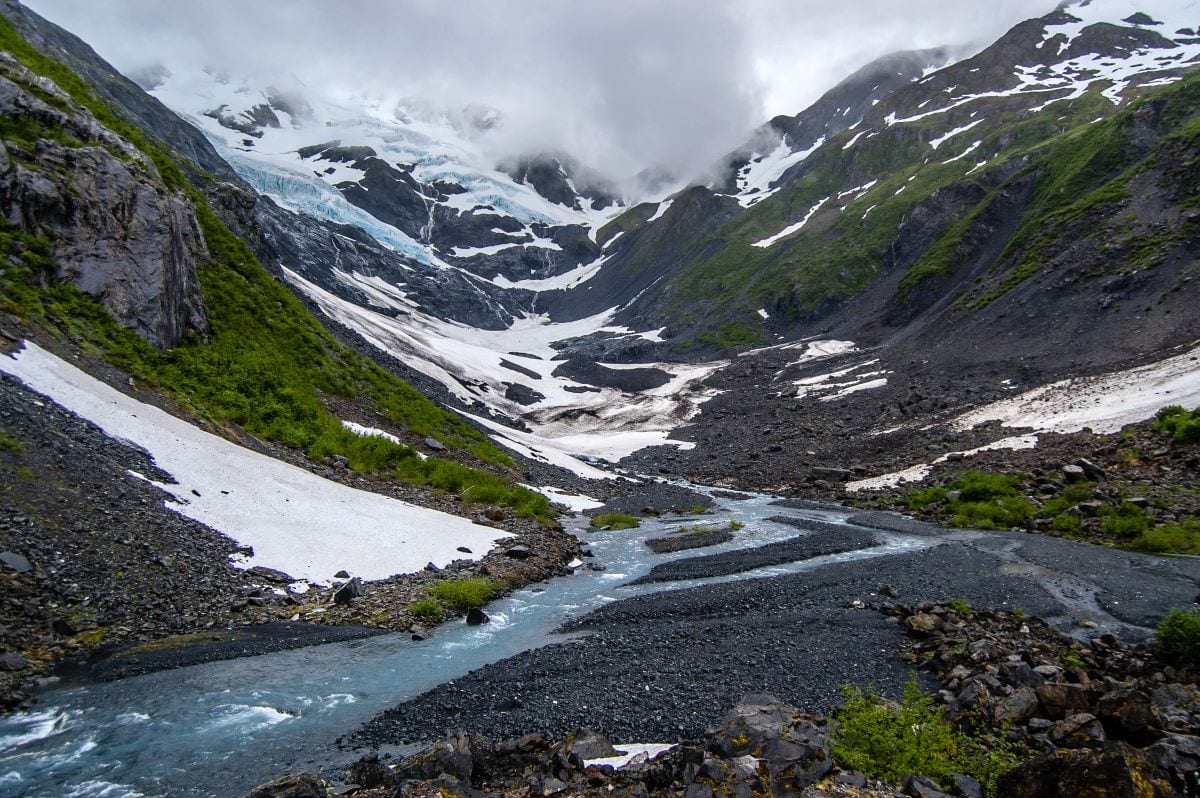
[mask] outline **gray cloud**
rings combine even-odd
[[[294,74],[314,91],[338,95],[363,92],[384,97],[422,96],[452,108],[472,103],[494,106],[504,112],[504,134],[496,141],[507,153],[564,150],[614,177],[656,165],[680,173],[694,172],[744,141],[751,130],[775,114],[797,112],[856,68],[885,52],[971,42],[986,44],[1018,21],[1050,11],[1055,0],[855,0],[839,3],[804,0],[654,0],[511,0],[501,3],[478,0],[210,0],[182,3],[145,0],[25,0],[33,9],[81,36],[120,69],[128,71],[156,63],[210,65],[238,75]]]

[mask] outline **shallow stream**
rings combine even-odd
[[[0,795],[33,797],[236,796],[273,777],[330,763],[335,740],[386,708],[504,657],[564,639],[552,632],[565,621],[613,601],[656,591],[789,573],[835,561],[880,556],[934,545],[937,541],[877,531],[875,547],[711,579],[621,587],[670,559],[749,548],[798,536],[798,529],[767,520],[777,514],[843,523],[847,514],[829,510],[783,510],[764,495],[720,503],[710,515],[650,519],[638,530],[597,532],[574,520],[572,530],[588,543],[603,571],[581,569],[573,575],[526,588],[488,606],[491,623],[472,628],[459,621],[439,626],[430,640],[415,643],[402,633],[198,665],[105,683],[47,690],[34,711],[0,717]],[[726,525],[733,519],[745,525],[731,542],[713,547],[664,555],[653,554],[641,541],[688,524]]]

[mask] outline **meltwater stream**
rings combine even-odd
[[[577,522],[573,531],[587,542],[604,571],[585,570],[525,589],[488,606],[491,623],[476,628],[453,622],[438,628],[430,641],[416,642],[398,634],[198,665],[105,683],[54,690],[42,694],[36,710],[0,718],[0,795],[33,797],[224,796],[246,794],[254,785],[284,773],[321,766],[336,740],[384,709],[502,658],[565,639],[551,633],[565,621],[610,602],[649,592],[793,572],[831,562],[890,554],[930,546],[936,541],[876,531],[876,547],[712,579],[621,587],[669,559],[749,548],[798,536],[797,529],[767,519],[782,512],[771,497],[757,496],[742,501],[727,502],[711,515],[650,520],[634,531],[596,532]],[[640,541],[690,523],[725,524],[734,519],[745,525],[731,543],[668,555],[654,555]],[[847,514],[822,510],[786,510],[785,515],[843,523]]]

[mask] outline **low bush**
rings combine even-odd
[[[843,687],[844,705],[834,713],[837,724],[832,743],[833,756],[842,768],[894,783],[908,776],[920,775],[945,784],[950,773],[965,773],[975,778],[987,787],[992,787],[999,775],[1017,763],[1013,751],[998,738],[975,739],[956,730],[929,696],[923,692],[913,676],[906,685],[900,703],[895,704],[856,687]]]
[[[932,504],[944,503],[938,513],[949,517],[951,525],[984,529],[1007,528],[1024,524],[1034,513],[1034,506],[1016,490],[1021,477],[969,470],[945,486],[936,486],[914,492],[905,500],[910,509],[917,510]]]
[[[1200,518],[1194,517],[1185,519],[1179,523],[1160,526],[1144,532],[1129,545],[1135,550],[1158,553],[1200,554]]]
[[[1129,502],[1123,502],[1113,507],[1102,511],[1104,515],[1102,526],[1102,531],[1107,534],[1126,539],[1135,538],[1150,530],[1151,520],[1142,507]]]
[[[1200,665],[1200,609],[1173,609],[1161,620],[1156,629],[1155,640],[1155,650],[1164,660],[1183,665]]]
[[[640,527],[640,519],[635,516],[621,513],[608,513],[597,515],[592,517],[590,524],[593,528],[616,530],[630,529]]]
[[[425,623],[435,624],[441,621],[443,616],[443,610],[441,605],[435,598],[425,598],[412,603],[408,610],[410,615],[416,619]]]
[[[466,577],[435,582],[428,587],[429,595],[443,605],[462,612],[481,606],[494,596],[498,589],[495,583],[485,577]]]
[[[1178,405],[1172,405],[1159,410],[1156,415],[1153,427],[1155,431],[1168,435],[1177,444],[1191,444],[1200,443],[1200,407],[1189,411]]]

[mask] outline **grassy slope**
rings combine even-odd
[[[173,156],[160,143],[149,140],[99,100],[73,71],[35,50],[0,16],[0,46],[35,73],[51,79],[113,131],[126,138],[150,158],[166,191],[184,193],[195,207],[211,256],[197,271],[213,332],[204,340],[194,337],[172,351],[161,352],[118,323],[98,304],[71,286],[54,281],[53,242],[9,228],[0,230],[0,250],[6,257],[0,267],[0,307],[102,356],[125,371],[168,394],[193,413],[219,424],[233,423],[258,436],[307,452],[314,457],[341,453],[358,471],[391,472],[406,480],[461,494],[465,500],[488,501],[513,507],[519,514],[549,518],[548,504],[542,496],[509,484],[510,459],[475,428],[431,402],[407,383],[337,342],[288,290],[269,275],[246,245],[218,220],[201,192],[189,185]],[[463,460],[490,467],[490,471],[440,459],[420,460],[410,447],[350,433],[325,406],[332,396],[360,402],[418,436],[431,436],[459,451]],[[26,137],[39,131],[16,131]]]
[[[877,274],[899,226],[913,209],[937,190],[965,180],[976,180],[992,189],[976,207],[968,209],[918,260],[900,284],[900,295],[952,275],[961,260],[963,241],[972,223],[1006,184],[1033,176],[1033,195],[1013,238],[997,262],[997,271],[963,305],[983,307],[1040,271],[1046,252],[1067,225],[1094,211],[1102,214],[1126,196],[1126,183],[1145,163],[1182,142],[1194,143],[1196,132],[1191,118],[1200,103],[1200,76],[1194,76],[1141,98],[1101,122],[1093,122],[1112,106],[1095,92],[1074,101],[1056,103],[1036,115],[1004,116],[974,132],[983,141],[979,153],[991,153],[986,171],[967,175],[975,166],[975,157],[947,163],[932,158],[921,127],[935,121],[894,125],[843,150],[854,134],[843,134],[816,153],[803,176],[785,190],[756,205],[711,233],[705,257],[686,264],[672,281],[670,310],[681,318],[717,329],[731,317],[713,311],[728,306],[740,324],[758,325],[752,309],[766,306],[794,321],[808,317],[824,303],[849,298],[865,288]],[[824,208],[804,230],[766,249],[751,245],[801,218],[819,201],[878,176],[878,183],[839,214]],[[1130,134],[1147,103],[1162,103],[1158,146],[1149,156],[1130,147]],[[1167,238],[1141,243],[1142,255],[1149,260],[1171,241]],[[1186,186],[1198,182],[1194,164],[1177,178]],[[991,177],[1007,166],[1003,182]]]

